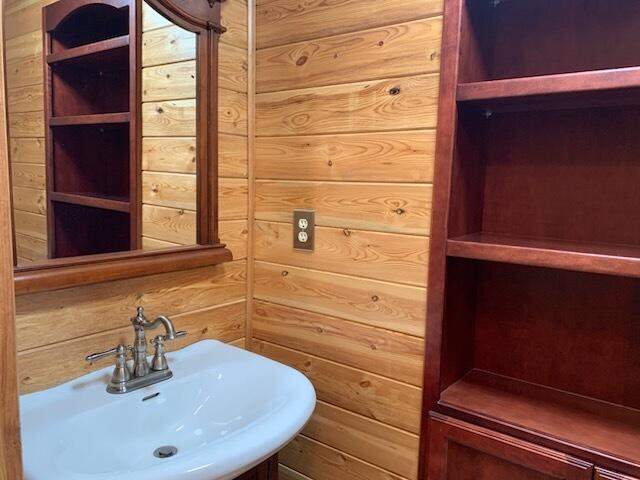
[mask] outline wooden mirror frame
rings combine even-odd
[[[232,259],[231,253],[218,239],[218,91],[218,37],[225,31],[220,22],[221,0],[145,0],[149,5],[178,26],[196,34],[197,91],[196,133],[197,165],[197,245],[144,252],[140,250],[54,259],[40,265],[14,266],[15,292],[19,294],[58,289],[81,285],[218,264]],[[141,115],[138,111],[136,122],[136,144],[138,163],[141,164]],[[134,21],[141,25],[142,0],[135,0],[137,6]],[[135,86],[139,99],[141,88],[141,68],[137,68]],[[141,35],[136,35],[136,48],[139,59],[141,48]],[[79,3],[105,3],[110,0],[78,0]]]

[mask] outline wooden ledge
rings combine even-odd
[[[14,274],[16,295],[47,291],[156,274],[165,273],[224,263],[232,260],[232,253],[222,245],[198,245],[198,246],[174,248],[146,252],[138,251],[95,255],[51,260],[46,263],[16,268]]]

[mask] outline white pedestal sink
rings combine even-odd
[[[23,396],[20,400],[25,480],[226,480],[234,478],[277,452],[301,430],[310,417],[315,405],[315,392],[307,378],[295,370],[255,354],[208,339],[167,355],[174,374],[172,379],[131,393],[120,395],[108,394],[105,389],[113,368],[106,368],[49,390]],[[159,447],[175,447],[178,452],[167,458],[158,458],[153,454]],[[164,455],[171,455],[172,449],[164,449]]]

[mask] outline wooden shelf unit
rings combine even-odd
[[[50,258],[56,258],[133,250],[140,247],[138,114],[140,101],[138,74],[138,14],[135,0],[107,0],[99,3],[82,0],[61,0],[44,8],[44,43],[47,77],[45,84],[48,245]]]
[[[630,0],[503,0],[451,0],[445,3],[445,24],[429,277],[423,432],[421,473],[427,480],[466,479],[465,472],[439,468],[450,460],[443,446],[443,431],[429,432],[429,426],[452,419],[451,431],[462,436],[477,427],[496,432],[474,438],[478,445],[494,445],[457,453],[452,465],[474,465],[485,473],[511,471],[510,479],[575,478],[569,473],[551,475],[549,452],[532,455],[523,471],[522,457],[511,456],[479,460],[509,435],[514,443],[524,441],[568,455],[587,467],[584,478],[640,478],[640,164],[640,53],[634,45],[640,33],[640,3]]]

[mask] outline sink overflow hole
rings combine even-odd
[[[162,459],[169,458],[174,456],[177,454],[178,450],[176,447],[172,446],[164,446],[157,448],[153,453],[155,457]]]
[[[158,397],[160,394],[160,392],[158,392],[147,396],[142,399],[143,402],[145,402],[154,398]]]

